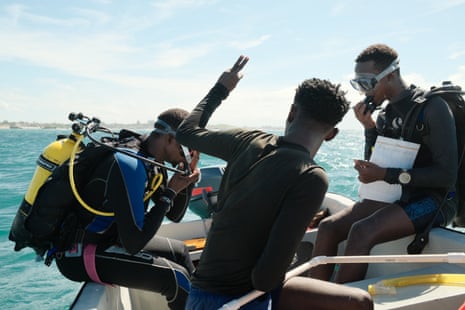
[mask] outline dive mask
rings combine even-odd
[[[169,134],[175,137],[176,135],[176,131],[172,129],[172,128],[169,124],[164,121],[158,118],[154,125],[155,127],[152,132],[154,133],[165,134]],[[180,145],[181,149],[181,152],[184,156],[188,165],[190,165],[192,161],[191,150],[187,147],[183,145]],[[157,128],[157,127],[161,127],[162,128]]]
[[[397,57],[390,65],[377,75],[371,74],[357,74],[355,78],[350,81],[351,86],[355,89],[360,92],[365,93],[373,89],[380,80],[389,74],[393,72],[399,68],[399,60]]]

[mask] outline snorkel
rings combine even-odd
[[[374,96],[366,96],[364,100],[363,101],[364,106],[365,104],[365,109],[363,113],[366,114],[367,112],[371,114],[377,109],[380,107],[378,106],[373,102]]]

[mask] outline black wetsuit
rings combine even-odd
[[[408,210],[408,206],[426,197],[432,197],[436,202],[436,210],[449,190],[454,189],[457,173],[457,149],[455,125],[453,116],[445,101],[437,96],[431,97],[421,113],[422,122],[423,126],[419,126],[410,132],[405,129],[411,126],[402,127],[411,122],[415,124],[419,123],[419,109],[412,110],[409,117],[409,112],[417,103],[413,101],[422,91],[412,85],[395,101],[388,104],[384,110],[379,113],[376,128],[365,130],[365,159],[369,158],[378,135],[399,139],[402,135],[405,140],[417,143],[421,145],[413,167],[409,172],[411,176],[410,184],[402,186],[402,195],[399,204]],[[451,221],[456,211],[456,202],[454,198],[446,201],[435,225],[445,225]],[[435,209],[425,213],[421,216],[413,210],[407,212],[417,231],[423,229],[435,213]],[[395,168],[388,168],[385,177],[385,181],[391,184],[399,184],[398,177],[401,169]],[[418,209],[422,206],[414,206]]]
[[[209,130],[204,128],[211,115],[228,93],[224,86],[217,84],[197,106],[177,131],[177,141],[199,151],[228,161],[219,191],[218,206],[213,215],[213,223],[207,239],[207,243],[192,279],[193,286],[209,293],[231,296],[239,296],[255,289],[269,292],[280,285],[297,247],[311,219],[320,206],[328,186],[327,176],[322,168],[317,166],[306,149],[299,145],[286,142],[282,137],[256,130],[251,131],[238,129],[228,130]]]
[[[81,223],[85,222],[84,235],[77,234],[78,239],[73,249],[59,254],[56,260],[57,265],[62,274],[73,281],[95,281],[158,292],[167,297],[170,309],[183,309],[190,288],[189,277],[193,269],[187,249],[181,241],[154,236],[160,226],[169,207],[169,203],[159,197],[163,195],[173,198],[175,194],[166,189],[166,172],[162,171],[165,180],[152,197],[155,205],[147,212],[148,202],[143,199],[148,179],[147,175],[154,169],[141,160],[117,152],[104,159],[94,172],[91,179],[80,194],[89,205],[100,206],[101,211],[114,212],[114,216],[104,216],[92,214],[81,207],[78,212]],[[191,187],[175,197],[171,210],[166,214],[171,220],[179,221],[185,213]],[[89,273],[84,264],[85,250],[90,245],[96,244],[95,261],[95,271],[99,279]]]

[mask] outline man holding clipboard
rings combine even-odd
[[[355,77],[351,82],[352,86],[366,96],[365,100],[357,104],[354,108],[355,115],[365,128],[365,160],[355,160],[354,168],[358,171],[361,184],[361,200],[351,207],[326,218],[320,223],[313,256],[325,255],[329,256],[336,255],[338,244],[342,241],[347,240],[344,255],[369,255],[371,249],[374,245],[421,232],[434,220],[433,226],[447,225],[453,218],[456,208],[456,199],[449,194],[455,183],[457,174],[457,147],[455,126],[453,115],[445,101],[437,96],[430,98],[424,109],[423,118],[424,127],[416,129],[408,134],[403,132],[404,124],[416,121],[416,115],[411,117],[412,112],[416,104],[414,98],[423,91],[413,85],[408,86],[401,76],[397,52],[385,44],[376,44],[368,47],[360,53],[356,60]],[[410,154],[412,156],[405,167],[401,162],[381,163],[377,161],[397,154],[399,149],[385,149],[381,151],[381,157],[377,157],[379,149],[383,149],[383,143],[395,141],[406,142],[402,139],[419,145],[418,155],[414,149]],[[367,264],[343,264],[334,275],[334,282],[341,283],[362,280],[366,274]],[[333,275],[334,265],[322,265],[312,269],[309,274],[316,279],[330,280]],[[383,186],[392,186],[399,189],[398,193],[382,197],[373,192],[384,194]],[[389,102],[378,114],[376,123],[372,116],[372,112],[380,107],[385,100]]]

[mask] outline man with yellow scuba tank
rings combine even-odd
[[[54,258],[61,273],[71,281],[91,281],[107,284],[112,284],[158,292],[164,295],[171,309],[183,309],[190,287],[189,277],[194,268],[186,246],[180,241],[155,236],[165,216],[169,219],[176,222],[180,221],[186,212],[192,189],[201,174],[197,167],[198,153],[194,151],[190,152],[176,141],[175,130],[189,112],[179,109],[170,109],[160,114],[151,133],[147,135],[139,135],[126,130],[127,137],[118,136],[118,151],[108,151],[97,163],[84,184],[78,180],[73,192],[73,206],[62,225],[70,227],[61,238],[72,242],[66,242],[66,250],[52,248],[48,253],[48,260]],[[60,179],[60,169],[56,169],[49,180],[40,189],[32,209],[41,210],[41,206],[59,205],[64,185],[53,181],[54,177]],[[178,168],[172,169],[164,165],[165,161]],[[176,171],[169,179],[167,169]],[[150,199],[155,204],[148,210]]]

